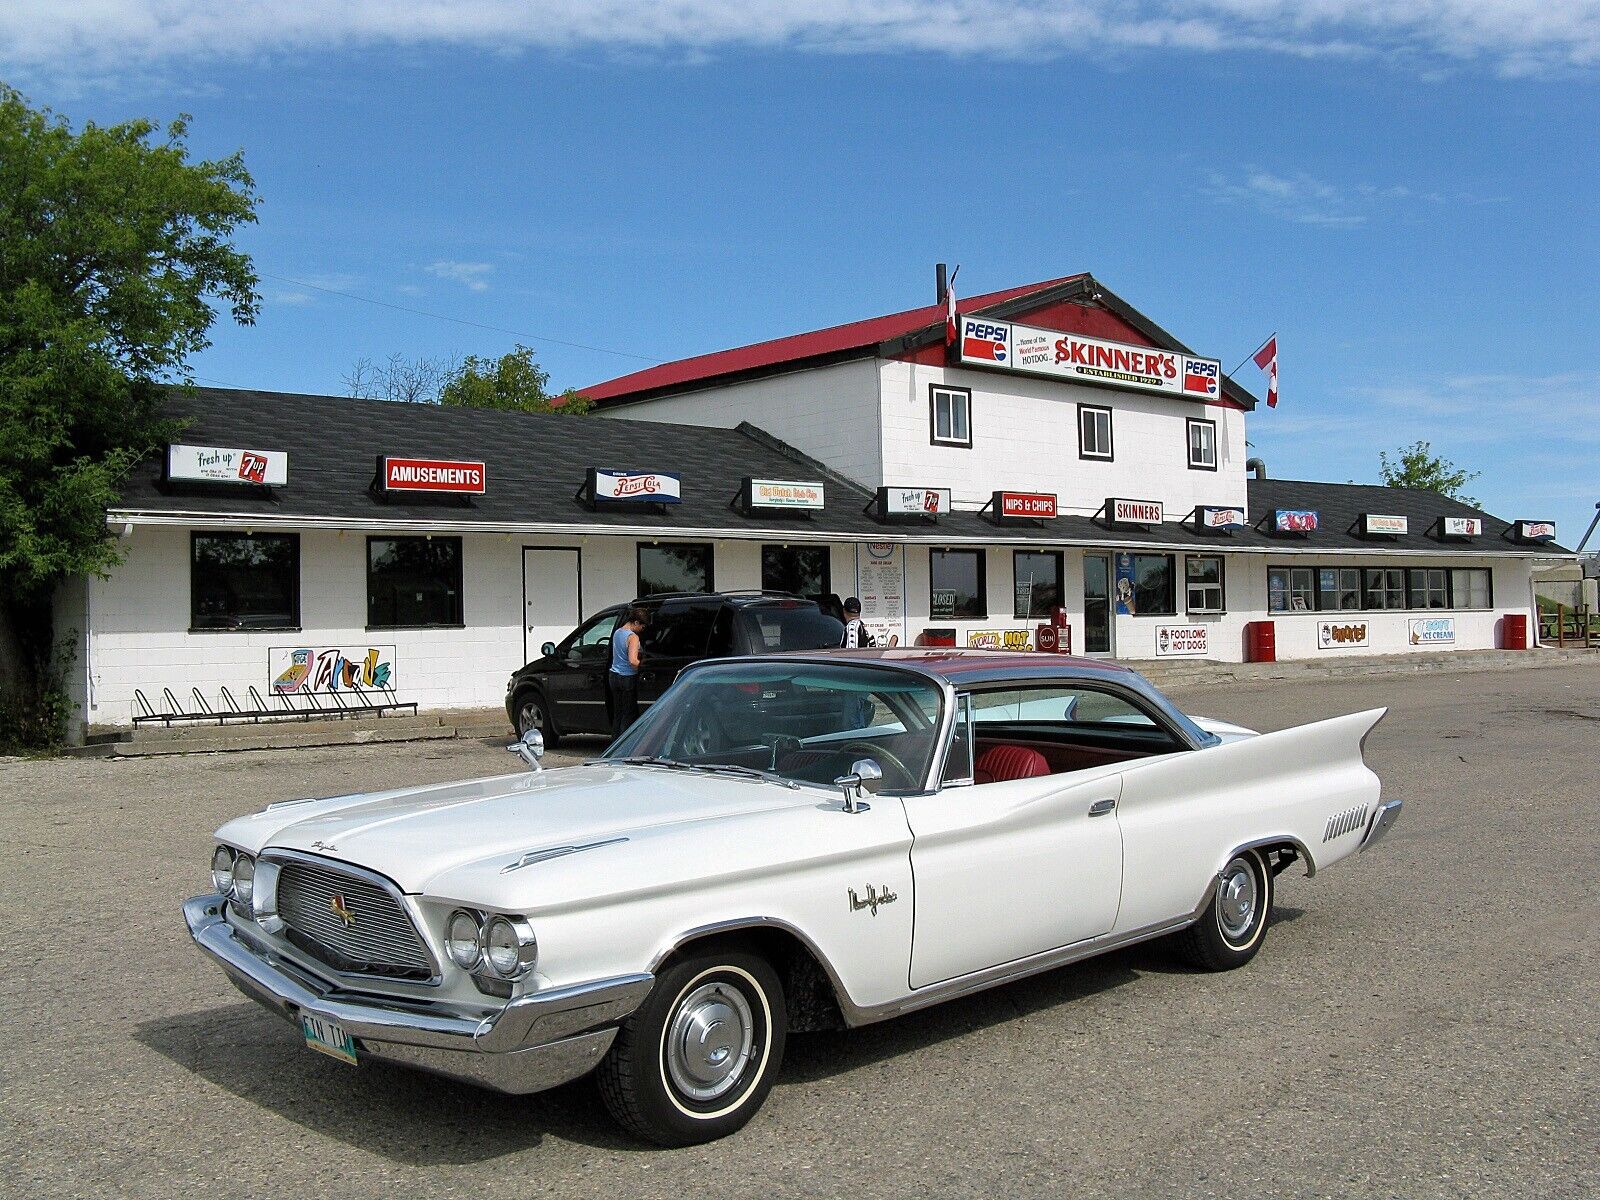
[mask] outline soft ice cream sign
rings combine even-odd
[[[1413,646],[1432,645],[1446,645],[1455,643],[1455,619],[1448,617],[1433,617],[1429,618],[1413,618],[1408,621],[1408,643]]]
[[[214,447],[174,444],[167,447],[166,479],[176,481],[262,486],[284,486],[287,481],[287,453],[280,451]]]
[[[959,363],[1081,382],[1208,400],[1220,398],[1222,375],[1219,361],[1152,347],[1129,344],[980,317],[963,316],[955,354]]]

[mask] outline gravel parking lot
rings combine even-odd
[[[213,828],[272,799],[506,772],[514,765],[497,743],[444,742],[136,760],[0,763],[0,948],[11,998],[2,1011],[0,1189],[6,1196],[802,1196],[1593,1196],[1600,1193],[1600,1092],[1596,1070],[1600,900],[1600,672],[1588,665],[1469,676],[1381,676],[1307,685],[1281,682],[1177,696],[1187,709],[1270,729],[1380,704],[1392,707],[1367,749],[1390,794],[1406,797],[1404,818],[1381,848],[1312,880],[1284,875],[1264,952],[1244,971],[1200,976],[1173,965],[1157,945],[1136,948],[861,1031],[794,1036],[778,1087],[750,1127],[731,1140],[682,1151],[645,1150],[615,1132],[588,1082],[520,1100],[378,1066],[350,1069],[304,1051],[293,1029],[244,1000],[188,941],[178,904],[204,888]]]

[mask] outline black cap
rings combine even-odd
[[[844,601],[843,610],[848,614],[859,614],[861,610],[861,604],[858,598],[854,597],[850,597]]]

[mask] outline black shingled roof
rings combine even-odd
[[[1466,504],[1420,489],[1268,479],[1248,481],[1251,528],[1228,536],[1200,535],[1175,512],[1159,527],[1113,528],[1099,520],[1070,514],[1049,522],[996,524],[987,514],[957,512],[928,523],[882,524],[865,514],[871,492],[751,425],[730,429],[613,419],[515,413],[263,391],[196,388],[171,392],[167,411],[189,422],[181,436],[186,443],[288,451],[290,483],[273,494],[229,487],[162,487],[162,462],[155,458],[135,471],[123,493],[124,510],[376,522],[446,522],[572,525],[658,530],[776,531],[797,538],[904,539],[932,544],[1005,541],[1288,551],[1349,550],[1540,556],[1571,553],[1558,545],[1524,545],[1511,539],[1509,523]],[[488,493],[471,502],[380,500],[370,490],[377,454],[485,461]],[[680,473],[684,501],[663,511],[634,507],[592,511],[575,496],[590,466]],[[826,509],[808,516],[744,515],[731,503],[743,477],[826,481]],[[1317,509],[1320,529],[1307,537],[1267,532],[1273,509]],[[1400,537],[1363,537],[1355,531],[1363,513],[1406,516],[1410,530]],[[1473,539],[1443,539],[1441,517],[1474,516],[1484,519],[1485,534]]]

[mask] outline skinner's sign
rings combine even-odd
[[[1157,501],[1116,498],[1107,498],[1106,503],[1106,514],[1112,522],[1117,524],[1146,525],[1162,524],[1164,517],[1163,505]]]
[[[962,316],[956,355],[962,364],[1206,400],[1220,398],[1222,375],[1219,362],[1176,352],[983,318]]]
[[[486,471],[484,463],[475,461],[419,459],[382,456],[379,460],[379,477],[386,492],[426,492],[477,495],[486,494]]]

